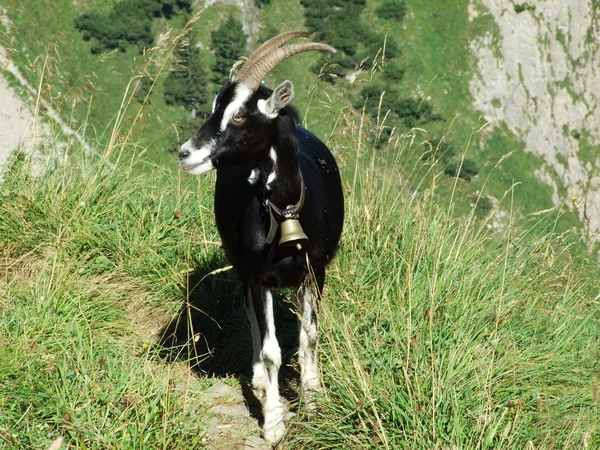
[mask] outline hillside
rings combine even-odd
[[[502,203],[509,192],[514,201],[513,213],[525,218],[542,210],[555,209],[554,231],[569,233],[594,255],[598,217],[596,113],[597,101],[593,98],[595,41],[586,37],[595,34],[595,2],[578,0],[591,13],[580,16],[564,14],[558,4],[545,4],[544,9],[519,5],[500,8],[496,3],[462,0],[451,4],[442,3],[358,1],[346,13],[351,15],[355,32],[334,33],[306,15],[308,5],[317,12],[328,2],[295,1],[275,2],[207,2],[191,28],[181,34],[183,25],[198,9],[161,16],[150,21],[156,45],[144,53],[133,45],[93,54],[95,38],[87,42],[76,24],[79,17],[94,11],[108,15],[118,2],[89,1],[75,5],[70,1],[32,2],[32,8],[22,8],[23,3],[13,0],[5,3],[5,48],[32,86],[41,86],[40,94],[72,130],[78,130],[91,147],[119,142],[124,131],[136,139],[137,145],[126,152],[135,159],[148,159],[158,164],[173,164],[167,150],[177,148],[199,124],[224,74],[204,83],[202,92],[184,94],[184,98],[200,94],[195,120],[185,106],[170,105],[165,86],[175,59],[186,60],[176,52],[188,40],[197,49],[200,67],[210,75],[218,58],[212,34],[230,19],[239,20],[249,49],[272,34],[304,24],[345,49],[341,60],[325,61],[314,55],[304,55],[279,67],[266,83],[291,78],[296,85],[298,108],[306,125],[326,140],[333,125],[359,119],[342,108],[350,102],[355,112],[366,108],[368,120],[363,123],[365,149],[386,153],[388,136],[409,136],[422,144],[422,174],[442,172],[440,182],[450,187],[456,174],[461,178],[454,201],[456,214],[466,214],[475,201],[479,218],[496,211],[493,227],[505,227],[509,206]],[[579,34],[560,36],[569,24],[555,21],[556,15],[582,21]],[[322,71],[322,80],[334,75],[335,83],[316,83],[313,77],[298,77],[307,67]],[[334,10],[322,10],[333,21],[346,20]],[[527,29],[529,34],[510,32],[516,27]],[[48,133],[60,138],[61,130]],[[386,45],[385,54],[374,55]],[[391,10],[390,4],[406,7]],[[334,142],[343,149],[345,142]],[[29,95],[31,108],[35,100]]]
[[[524,142],[526,151],[543,158],[544,163],[534,170],[535,177],[552,188],[552,201],[555,207],[566,205],[577,213],[591,242],[600,240],[600,100],[596,87],[600,82],[596,68],[600,62],[600,52],[597,2],[584,0],[566,3],[559,1],[544,2],[543,6],[522,2],[509,5],[491,0],[471,5],[469,21],[480,21],[491,15],[495,23],[495,28],[470,44],[477,59],[478,76],[473,78],[470,84],[474,105],[489,120],[496,118],[504,123],[512,133]]]
[[[114,29],[100,27],[139,3],[92,0],[3,0],[3,46],[26,83],[4,70],[7,82],[43,122],[47,139],[32,152],[53,157],[49,165],[35,163],[24,144],[7,160],[0,183],[0,449],[108,449],[269,448],[260,437],[260,409],[251,388],[251,335],[243,307],[243,290],[223,254],[212,214],[214,174],[186,178],[168,150],[187,138],[217,86],[217,61],[225,62],[228,45],[215,48],[213,39],[251,47],[280,30],[305,27],[344,50],[332,61],[312,53],[288,60],[267,79],[270,85],[289,77],[297,88],[296,106],[305,124],[330,144],[342,169],[346,217],[340,252],[329,268],[319,321],[321,374],[325,388],[314,409],[305,408],[298,396],[297,328],[292,291],[278,293],[277,329],[283,352],[282,394],[291,412],[279,449],[515,449],[600,448],[600,353],[599,268],[585,250],[592,247],[568,188],[561,188],[548,156],[521,141],[540,128],[524,128],[529,116],[516,121],[503,77],[495,85],[487,68],[508,63],[517,43],[497,21],[507,20],[512,26],[553,16],[527,3],[496,10],[497,2],[349,2],[345,11],[326,1],[207,2],[205,12],[186,0],[147,0],[148,12],[136,27],[113,20],[126,38],[114,40]],[[573,119],[569,126],[569,164],[578,159],[590,177],[595,175],[592,132],[570,133],[593,125]],[[556,96],[545,99],[557,112],[570,101],[560,89],[561,80],[545,77]],[[305,14],[317,4],[334,20],[352,18],[350,28],[327,27],[320,14]],[[587,70],[582,64],[567,93],[583,92]],[[512,92],[520,100],[534,92],[525,76]],[[181,83],[191,60],[201,86]],[[77,21],[96,34],[86,41]],[[559,117],[544,132],[550,141]]]

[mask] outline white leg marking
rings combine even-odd
[[[265,301],[266,332],[261,353],[261,357],[266,373],[266,392],[265,401],[263,410],[264,420],[263,432],[265,440],[269,443],[273,443],[279,440],[283,434],[285,430],[284,420],[285,408],[279,397],[278,380],[278,374],[281,363],[281,351],[276,337],[273,308],[273,300],[271,292],[267,290]]]
[[[318,333],[314,310],[315,304],[317,298],[314,291],[312,284],[304,282],[299,291],[300,300],[302,304],[299,339],[299,363],[301,371],[301,379],[302,391],[306,402],[310,405],[310,397],[315,392],[321,392],[321,386],[318,368],[317,350],[318,340]]]
[[[261,357],[261,339],[260,332],[252,299],[251,294],[249,289],[247,296],[246,303],[246,313],[250,323],[253,346],[253,355],[252,362],[253,370],[252,385],[258,398],[264,397],[267,381],[265,369]]]

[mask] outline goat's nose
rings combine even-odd
[[[190,151],[187,149],[182,148],[179,152],[178,154],[179,160],[182,160],[186,158],[190,155]]]

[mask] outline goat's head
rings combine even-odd
[[[281,46],[292,38],[309,36],[305,31],[293,31],[276,36],[263,44],[245,64],[236,77],[225,84],[214,100],[212,113],[205,123],[180,149],[179,158],[181,167],[193,175],[199,175],[210,170],[238,164],[244,161],[258,159],[270,150],[273,133],[272,125],[292,99],[294,94],[292,82],[288,81],[282,82],[269,96],[266,89],[259,89],[263,78],[280,63],[289,57],[302,52],[313,50],[335,52],[333,48],[325,44],[313,43],[305,43]]]

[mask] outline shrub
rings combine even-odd
[[[450,163],[445,170],[445,174],[453,177],[457,177],[469,182],[472,178],[478,174],[478,170],[474,162],[466,158],[462,163],[462,167],[459,162]]]
[[[170,17],[180,10],[190,11],[191,5],[191,0],[125,0],[116,4],[108,14],[102,14],[96,11],[87,12],[79,16],[75,21],[75,27],[83,33],[83,39],[87,41],[93,40],[90,51],[96,53],[114,49],[125,51],[128,45],[137,46],[140,52],[154,43],[154,34],[152,28],[154,18],[162,16]]]
[[[395,20],[400,21],[405,17],[406,13],[406,4],[404,0],[389,0],[384,2],[377,8],[376,12],[377,16],[382,19],[391,19]]]
[[[428,101],[424,100],[420,101],[413,98],[406,98],[397,103],[394,109],[394,111],[400,119],[409,129],[429,122],[443,120],[440,115],[433,112],[433,106]]]
[[[182,63],[166,77],[164,84],[164,89],[163,93],[165,101],[168,105],[177,105],[182,106],[191,112],[194,117],[199,113],[205,113],[209,107],[208,102],[210,96],[209,83],[209,75],[203,63],[201,52],[197,47],[190,45],[181,49],[176,55]]]

